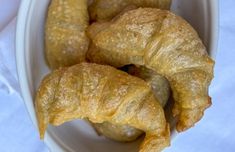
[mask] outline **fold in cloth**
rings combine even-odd
[[[19,86],[18,82],[16,69],[15,54],[15,30],[16,18],[14,18],[2,32],[1,30],[0,37],[0,81],[0,90],[6,91],[6,92],[10,94],[14,92],[20,93],[19,92]]]
[[[14,19],[17,14],[17,12],[20,2],[20,0],[0,0],[0,31],[1,31]]]
[[[0,3],[0,90],[9,93],[7,94],[11,94],[14,92],[19,93],[19,86],[17,78],[16,66],[15,57],[15,28],[17,11],[20,3],[20,0],[1,0]]]

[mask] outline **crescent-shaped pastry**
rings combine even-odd
[[[110,20],[121,12],[127,7],[131,6],[140,7],[149,7],[163,9],[170,9],[171,4],[171,0],[94,0],[94,1],[89,7],[89,13],[92,20],[100,21],[103,20]]]
[[[129,66],[125,67],[126,71],[130,74],[138,77],[141,78],[147,82],[152,88],[152,90],[156,99],[160,102],[160,103],[163,108],[166,104],[170,95],[170,87],[168,81],[162,76],[153,71],[142,66],[138,67],[132,66]],[[104,136],[117,141],[126,142],[134,141],[136,139],[143,133],[142,131],[133,127],[126,125],[115,125],[108,122],[103,122],[105,123],[92,123],[92,126],[95,128],[98,133],[104,135]]]
[[[43,137],[48,124],[59,125],[69,120],[88,118],[91,122],[96,123],[109,122],[118,125],[128,125],[144,131],[146,135],[144,140],[140,147],[140,152],[145,152],[154,151],[159,152],[167,146],[169,146],[170,140],[169,126],[165,119],[164,112],[159,102],[155,99],[150,86],[143,80],[109,66],[85,63],[74,65],[74,66],[53,71],[53,72],[44,78],[37,92],[35,104],[41,139]]]
[[[174,116],[177,116],[178,120],[176,128],[180,132],[192,127],[196,122],[200,120],[203,115],[205,109],[211,105],[211,99],[208,95],[208,88],[213,77],[213,70],[214,62],[207,54],[206,49],[195,30],[183,19],[180,17],[175,15],[169,11],[151,8],[140,8],[138,9],[129,11],[109,22],[95,23],[89,27],[88,32],[89,37],[92,39],[92,46],[87,55],[90,61],[92,62],[111,65],[116,67],[120,67],[131,64],[140,65],[144,66],[166,77],[170,84],[175,102],[173,109]]]
[[[49,6],[48,11],[45,27],[45,53],[48,64],[51,69],[56,69],[60,67],[64,67],[69,66],[85,61],[86,53],[88,49],[89,44],[89,40],[86,35],[85,31],[89,23],[88,7],[87,0],[52,0]]]

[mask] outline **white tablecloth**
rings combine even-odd
[[[193,128],[177,136],[170,147],[165,150],[167,152],[235,152],[235,137],[233,134],[235,131],[235,52],[235,0],[225,0],[220,2],[220,34],[218,50],[215,69],[215,77],[210,88],[210,94],[213,100],[213,106],[207,110],[202,120]],[[40,141],[36,130],[32,124],[23,102],[20,96],[15,63],[15,49],[14,47],[16,16],[20,0],[0,0],[0,152],[43,152],[48,150],[44,143]]]

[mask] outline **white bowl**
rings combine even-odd
[[[36,90],[43,76],[49,72],[49,70],[44,60],[43,47],[44,22],[48,4],[49,4],[49,0],[23,0],[19,12],[17,23],[16,46],[16,54],[18,74],[23,98],[31,118],[35,126],[37,127],[37,123],[33,101]],[[52,152],[57,152],[66,151],[73,152],[77,151],[82,152],[110,152],[108,151],[117,152],[135,152],[138,148],[137,144],[140,140],[128,144],[124,144],[116,142],[97,136],[95,132],[88,124],[81,120],[70,122],[58,127],[49,126],[44,140]],[[210,55],[215,58],[217,46],[218,30],[218,0],[173,0],[172,10],[189,21],[198,32],[207,48]]]

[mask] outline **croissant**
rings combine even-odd
[[[151,7],[163,9],[169,9],[171,5],[171,0],[94,0],[94,1],[89,7],[89,13],[92,20],[100,21],[103,20],[109,20],[116,16],[117,15],[128,6],[145,7]]]
[[[130,74],[138,77],[141,78],[147,82],[152,88],[152,90],[156,99],[160,102],[160,103],[163,108],[166,104],[170,95],[170,88],[167,80],[166,79],[155,72],[149,69],[147,69],[141,66],[139,67],[132,66],[129,66],[125,67],[126,71]],[[91,123],[98,133],[103,135],[111,139],[118,141],[125,142],[129,142],[134,140],[138,138],[143,132],[140,130],[130,126],[126,125],[118,125],[112,124],[108,122],[104,122],[102,123]]]
[[[78,63],[85,61],[86,53],[88,49],[89,44],[89,40],[85,32],[86,29],[89,24],[89,18],[87,4],[87,0],[52,0],[50,5],[48,11],[45,28],[45,52],[46,58],[50,68],[55,69],[61,67],[69,66]]]
[[[126,73],[109,66],[85,63],[81,63],[68,68],[64,68],[56,70],[44,78],[36,94],[35,105],[39,126],[40,136],[42,139],[48,124],[59,125],[69,120],[88,118],[91,122],[96,123],[109,122],[118,125],[127,125],[132,126],[145,132],[146,134],[145,138],[140,148],[140,152],[146,152],[151,150],[157,152],[169,145],[170,139],[169,126],[165,119],[164,112],[161,106],[155,99],[150,87],[142,80],[140,78],[134,77]]]
[[[128,66],[127,71],[128,73],[132,75],[140,78],[146,81],[152,88],[155,98],[157,98],[163,108],[165,106],[169,98],[170,94],[170,86],[168,80],[164,77],[160,75],[154,71],[150,69],[148,69],[143,66],[135,67],[137,66]]]
[[[103,135],[106,137],[107,137],[116,141],[123,142],[130,142],[136,140],[139,136],[143,134],[143,131],[140,130],[134,127],[132,127],[128,125],[119,125],[113,124],[109,122],[105,122],[101,123],[91,123],[92,125],[95,129],[98,134]]]
[[[131,64],[140,65],[144,66],[166,77],[170,84],[175,102],[173,109],[173,115],[178,118],[176,129],[180,132],[192,127],[196,122],[200,120],[203,115],[205,109],[211,105],[211,99],[208,95],[208,88],[213,77],[213,70],[214,62],[207,54],[206,49],[195,30],[184,20],[180,17],[168,11],[151,8],[140,8],[138,9],[129,11],[109,22],[95,23],[88,28],[88,35],[92,40],[92,45],[94,49],[89,49],[87,56],[91,62],[111,65],[116,67],[120,67]]]

